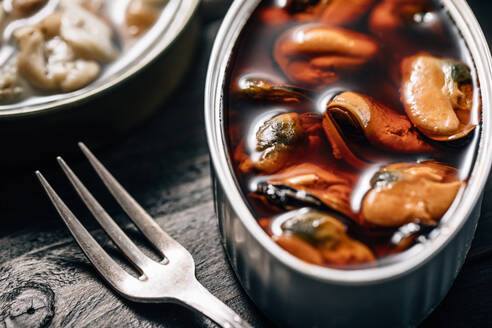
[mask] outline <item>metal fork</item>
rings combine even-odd
[[[195,279],[195,266],[193,258],[187,250],[164,231],[160,227],[144,209],[137,203],[90,151],[83,143],[79,143],[80,148],[108,189],[133,222],[162,256],[164,260],[156,262],[143,253],[113,220],[81,182],[61,157],[57,158],[59,164],[81,198],[96,219],[108,235],[140,273],[140,277],[136,278],[128,273],[112,259],[83,226],[58,195],[38,170],[36,174],[53,204],[80,247],[104,279],[122,296],[136,302],[168,302],[181,304],[205,315],[221,326],[227,328],[251,327],[248,323],[241,319],[236,313],[214,296]]]

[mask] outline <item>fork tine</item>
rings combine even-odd
[[[161,253],[161,255],[165,257],[166,250],[173,248],[177,248],[182,249],[183,247],[165,232],[160,227],[154,220],[135,200],[117,181],[84,144],[79,141],[79,146],[103,182],[120,205],[140,230],[146,237]]]
[[[57,161],[81,198],[90,211],[108,235],[129,260],[143,273],[145,267],[151,264],[152,260],[145,255],[133,242],[115,222],[88,190],[66,163],[61,157],[57,157]]]
[[[108,282],[112,287],[121,293],[125,294],[125,286],[137,280],[125,271],[112,259],[83,226],[58,195],[39,171],[34,172],[48,195],[52,203],[82,250],[98,271]]]

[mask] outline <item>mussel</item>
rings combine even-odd
[[[317,24],[308,24],[288,30],[278,38],[274,47],[274,58],[285,75],[294,83],[310,86],[318,86],[337,81],[344,75],[360,70],[366,64],[375,58],[378,52],[378,44],[371,38],[363,34],[343,29]]]
[[[277,244],[292,254],[307,262],[320,265],[350,265],[366,263],[375,261],[375,257],[371,250],[362,243],[348,236],[346,227],[338,220],[328,214],[309,208],[304,208],[299,210],[290,212],[285,214],[281,217],[274,220],[272,224],[276,224],[275,220],[282,219],[278,230],[272,227],[273,237]]]
[[[361,220],[365,223],[385,227],[398,227],[410,223],[422,223],[431,226],[435,226],[451,205],[464,183],[457,178],[457,169],[435,161],[426,161],[419,163],[399,163],[386,166],[376,173],[371,180],[371,188],[364,197],[361,208]]]
[[[310,92],[306,89],[284,83],[274,81],[266,77],[250,74],[248,74],[241,77],[233,86],[235,93],[242,97],[259,101],[266,102],[291,103],[299,103],[310,99]]]
[[[334,156],[339,159],[343,159],[352,166],[358,168],[363,167],[380,155],[374,152],[370,152],[363,146],[369,144],[381,150],[399,153],[421,153],[428,152],[433,149],[420,135],[414,128],[406,116],[398,113],[369,97],[355,92],[343,92],[327,104],[326,110],[323,116],[323,127],[332,147]]]
[[[275,116],[263,123],[256,132],[254,148],[250,156],[246,155],[243,149],[236,152],[235,159],[240,162],[239,168],[243,172],[248,172],[253,169],[267,173],[272,173],[283,167],[290,157],[306,140],[305,133],[300,120],[299,114],[295,113],[286,113]]]
[[[311,154],[319,152],[324,146],[325,141],[321,124],[321,115],[313,113],[306,113],[300,114],[293,112],[276,115],[272,118],[265,121],[255,132],[255,137],[252,145],[244,141],[239,144],[234,153],[234,160],[239,163],[239,168],[243,173],[247,173],[253,170],[266,174],[271,174],[285,167],[292,165],[301,161]]]
[[[285,7],[289,13],[294,14],[295,18],[301,21],[319,21],[323,23],[335,26],[348,25],[356,22],[366,14],[375,2],[375,0],[287,0]]]
[[[62,0],[60,5],[61,7],[59,35],[73,50],[77,57],[93,60],[100,62],[107,62],[117,57],[119,52],[113,41],[114,36],[113,29],[107,22],[98,15],[87,9],[76,1]]]
[[[18,64],[18,72],[32,85],[42,90],[52,90],[71,91],[79,89],[94,81],[99,75],[102,62],[106,62],[117,56],[118,51],[113,43],[113,30],[102,18],[88,10],[77,1],[61,0],[59,11],[50,15],[37,25],[24,27],[16,30],[14,35],[19,45]]]
[[[471,123],[471,112],[473,108],[473,84],[470,69],[465,63],[452,59],[443,59],[424,54],[419,54],[405,59],[402,63],[402,78],[401,97],[407,114],[414,126],[429,138],[439,141],[449,141],[462,138],[474,130],[476,126]]]
[[[308,206],[333,210],[353,219],[357,217],[351,209],[350,202],[350,197],[353,186],[350,175],[325,169],[317,165],[310,163],[303,163],[282,170],[257,185],[256,193],[264,197],[271,203],[283,209],[290,209]]]

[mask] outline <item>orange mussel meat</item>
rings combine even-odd
[[[292,166],[282,170],[276,174],[268,177],[264,182],[259,184],[257,192],[279,207],[291,209],[308,205],[333,210],[346,216],[357,221],[357,216],[352,210],[350,204],[350,197],[353,187],[353,182],[354,176],[347,172],[338,171],[331,168],[324,168],[318,165],[310,163],[304,163]]]
[[[255,171],[267,174],[271,174],[291,164],[298,162],[305,155],[316,151],[324,141],[320,118],[319,115],[307,113],[303,114],[293,113],[285,113],[273,117],[262,124],[255,133],[254,145],[249,150],[245,141],[241,142],[235,151],[234,158],[239,164],[240,171],[244,173]]]
[[[450,141],[462,138],[474,130],[476,125],[471,123],[471,117],[473,106],[473,88],[470,70],[464,63],[451,59],[444,59],[424,54],[419,54],[405,59],[402,63],[402,79],[401,98],[408,116],[417,129],[430,138],[439,141]]]
[[[292,82],[313,87],[317,87],[337,81],[343,76],[361,69],[366,64],[375,58],[378,53],[378,44],[368,36],[348,30],[317,24],[308,24],[288,30],[278,38],[274,47],[274,58],[284,73]]]
[[[433,149],[420,135],[414,128],[406,116],[398,113],[369,97],[355,92],[344,92],[328,103],[323,118],[323,128],[332,146],[335,158],[343,159],[352,166],[358,168],[363,167],[373,160],[365,157],[378,156],[376,153],[361,155],[360,146],[368,143],[383,151],[399,153],[426,153]],[[359,143],[354,143],[353,139],[358,139]]]
[[[361,215],[364,222],[378,226],[397,227],[412,222],[430,225],[436,225],[438,221],[450,207],[460,189],[465,184],[457,178],[457,170],[452,167],[433,161],[418,163],[396,163],[383,168],[372,178],[372,188],[366,195],[362,203]]]
[[[347,228],[339,221],[330,215],[326,213],[307,208],[303,208],[286,214],[288,218],[286,220],[280,217],[283,221],[278,229],[274,229],[274,233],[273,237],[277,244],[294,255],[307,262],[320,265],[351,265],[371,262],[375,261],[375,256],[369,248],[359,241],[350,237],[347,233]]]

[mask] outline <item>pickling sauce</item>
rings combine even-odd
[[[231,164],[244,197],[252,212],[268,235],[280,225],[274,220],[285,217],[288,210],[267,202],[256,192],[260,184],[276,174],[253,170],[246,172],[240,169],[236,154],[239,147],[254,161],[256,156],[255,143],[256,133],[265,121],[282,113],[308,114],[314,125],[320,123],[328,102],[344,91],[358,92],[374,99],[402,115],[406,115],[400,96],[401,81],[400,74],[400,63],[402,59],[423,52],[436,57],[457,59],[470,67],[474,89],[473,107],[471,121],[478,126],[465,138],[450,142],[440,142],[429,139],[422,135],[423,139],[433,147],[433,152],[404,154],[379,149],[360,137],[360,131],[350,130],[350,126],[340,127],[346,130],[347,142],[358,156],[371,159],[370,163],[362,168],[355,168],[342,159],[335,158],[330,144],[323,132],[318,132],[315,151],[304,152],[297,163],[309,163],[327,167],[338,176],[351,181],[350,206],[353,213],[360,213],[362,200],[370,188],[370,180],[380,168],[391,163],[433,160],[458,169],[458,179],[466,181],[472,169],[480,132],[480,94],[474,65],[465,43],[449,15],[438,1],[429,1],[429,13],[415,14],[410,18],[419,24],[400,29],[406,43],[393,43],[374,33],[369,26],[372,12],[381,1],[376,1],[367,12],[354,22],[341,27],[368,36],[377,41],[379,49],[376,59],[332,82],[319,84],[314,87],[300,84],[289,79],[279,66],[273,55],[275,45],[279,37],[289,30],[309,24],[318,24],[315,19],[297,19],[285,7],[285,1],[266,0],[260,3],[241,32],[230,59],[224,91],[224,126]],[[338,211],[322,208],[345,224],[349,235],[367,246],[374,254],[377,259],[406,250],[417,243],[423,243],[432,227],[418,228],[408,244],[397,248],[391,244],[399,227],[377,227],[360,225]],[[309,99],[286,99],[282,101],[272,101],[238,96],[237,83],[248,76],[260,77],[306,90]],[[404,228],[408,230],[415,226],[410,224]],[[297,207],[291,204],[289,210]],[[310,205],[300,204],[299,208]]]

